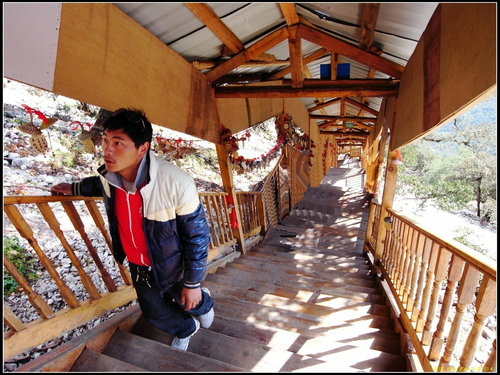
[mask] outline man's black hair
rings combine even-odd
[[[152,126],[142,110],[127,108],[120,108],[113,112],[104,122],[103,127],[103,131],[110,130],[122,130],[134,141],[136,148],[148,141],[151,145],[152,137]]]

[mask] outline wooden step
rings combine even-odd
[[[289,347],[292,339],[298,342],[299,335],[263,326],[257,327],[247,323],[216,317],[210,330],[200,329],[191,339],[188,351],[209,358],[226,363],[254,372],[274,372],[307,371],[322,372],[331,370],[333,361],[331,353],[336,349],[348,350],[354,354],[350,358],[363,358],[365,362],[370,359],[386,357],[396,363],[401,362],[400,356],[367,348],[363,346],[357,347],[351,344],[347,349],[345,343],[337,342],[332,344],[331,338],[324,337],[317,339],[302,340],[300,345],[295,345],[295,351],[289,350],[285,347],[287,341]],[[170,335],[155,328],[143,320],[142,325],[142,333],[162,342],[172,341]],[[266,330],[275,336],[280,333],[284,335],[279,339],[264,342],[254,339],[259,336],[258,331]],[[353,362],[346,361],[338,368],[347,371],[354,371],[358,365],[357,359]],[[387,367],[387,361],[377,362],[377,366],[384,371]],[[313,353],[317,358],[296,352]],[[403,371],[404,367],[393,367],[392,368]],[[328,360],[323,360],[322,356]],[[234,334],[226,334],[230,332]]]
[[[102,353],[104,354],[125,361],[148,371],[167,372],[239,372],[244,370],[236,366],[192,353],[188,351],[184,352],[173,348],[160,342],[136,335],[132,333],[118,330]]]
[[[282,349],[304,355],[314,356],[320,353],[324,353],[336,348],[348,345],[400,355],[400,337],[398,333],[372,329],[368,332],[356,335],[351,329],[350,336],[345,338],[339,337],[337,338],[335,334],[303,334],[284,330],[274,326],[270,326],[258,323],[238,320],[222,316],[217,311],[212,325],[209,330],[233,337],[236,337],[268,346]]]
[[[105,372],[143,372],[148,371],[143,368],[95,351],[87,349],[84,349],[69,372],[96,372],[100,373]]]
[[[339,290],[337,295],[337,288],[343,288],[351,291],[377,295],[382,295],[377,286],[376,282],[372,280],[358,279],[347,284],[344,278],[333,278],[330,280],[324,280],[303,276],[299,277],[292,275],[285,274],[261,273],[257,272],[255,268],[248,267],[244,268],[233,264],[231,267],[219,268],[215,274],[221,274],[230,276],[234,276],[243,280],[253,280],[261,282],[265,282],[274,285],[286,288],[291,286],[306,290],[312,291],[321,290],[325,293],[350,298],[344,294]]]
[[[266,273],[269,278],[278,277],[299,279],[304,278],[313,279],[321,281],[329,281],[333,283],[347,283],[355,285],[375,287],[377,283],[373,280],[371,275],[365,274],[352,274],[340,271],[319,272],[307,270],[296,269],[292,267],[280,267],[280,268],[264,263],[262,265],[250,264],[246,264],[235,262],[231,264],[231,268],[248,271],[256,273],[257,272]]]
[[[294,262],[312,267],[319,265],[327,265],[331,264],[333,265],[341,263],[350,263],[355,266],[368,266],[368,261],[363,255],[347,256],[331,256],[327,254],[318,254],[312,255],[294,252],[281,252],[281,255],[277,255],[273,253],[254,251],[253,248],[250,252],[249,250],[245,255],[252,257],[257,257],[261,259],[269,259],[276,262],[287,263]]]
[[[254,257],[248,256],[241,256],[231,264],[236,264],[254,266],[263,269],[273,269],[273,272],[288,273],[294,274],[294,271],[299,271],[301,275],[307,273],[315,277],[323,279],[328,279],[333,276],[342,276],[354,278],[370,279],[370,281],[373,277],[370,266],[366,265],[355,267],[341,266],[325,264],[312,267],[308,267],[297,262],[287,262],[287,263]]]
[[[214,298],[221,296],[241,299],[247,302],[254,302],[264,306],[277,307],[292,311],[301,312],[324,319],[332,319],[352,318],[360,316],[368,315],[389,316],[389,311],[386,305],[381,305],[339,297],[333,297],[325,299],[321,305],[313,302],[301,301],[296,298],[289,298],[276,295],[259,292],[255,290],[246,288],[239,288],[234,285],[228,284],[220,284],[206,280],[203,285],[208,288]]]
[[[292,264],[298,267],[302,267],[306,269],[313,269],[319,271],[326,271],[335,270],[347,272],[354,272],[360,270],[370,270],[371,267],[366,260],[356,259],[352,260],[343,258],[318,260],[313,258],[309,259],[305,259],[285,258],[262,253],[258,253],[250,251],[240,258],[244,260],[251,260],[261,262],[269,262],[281,266],[287,266]]]
[[[206,280],[225,285],[230,285],[236,287],[263,293],[273,294],[279,296],[298,300],[304,302],[313,302],[320,305],[328,305],[328,301],[334,298],[340,297],[358,301],[370,302],[385,305],[385,298],[379,294],[371,294],[350,289],[342,286],[334,287],[315,288],[302,283],[299,285],[296,283],[283,283],[283,285],[277,285],[255,278],[250,275],[244,278],[237,276],[235,278],[221,272],[207,275]],[[374,288],[373,292],[378,292]]]
[[[340,259],[361,260],[366,261],[366,256],[362,252],[355,249],[354,246],[357,244],[353,243],[349,246],[353,248],[348,251],[337,253],[339,254],[322,252],[317,249],[313,251],[293,250],[276,246],[261,244],[251,249],[250,254],[258,254],[269,255],[281,258],[285,258],[287,259],[292,257],[299,256],[299,259],[313,259],[317,260],[326,259],[326,260],[333,259],[331,260]]]
[[[277,327],[295,332],[306,333],[312,330],[323,333],[333,331],[339,328],[350,327],[354,329],[375,328],[392,331],[394,327],[392,320],[384,316],[366,314],[345,319],[323,318],[313,315],[280,307],[269,306],[265,306],[255,303],[224,296],[218,296],[215,300],[216,306],[215,310],[225,316],[235,319],[252,322],[265,322],[264,324],[276,325]]]

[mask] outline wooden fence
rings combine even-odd
[[[378,265],[395,299],[400,312],[400,320],[409,336],[424,371],[494,371],[496,367],[496,340],[485,343],[482,334],[486,321],[496,311],[496,267],[491,259],[454,241],[447,241],[420,226],[410,219],[388,208],[388,217],[380,218],[380,205],[372,203],[368,227],[371,233],[367,233],[367,248],[374,253],[377,230],[379,220],[383,219],[387,228],[382,256]],[[474,362],[481,340],[486,347],[490,357],[483,363]],[[466,314],[473,323],[470,329],[464,322]]]
[[[24,238],[33,250],[41,269],[45,270],[54,286],[50,294],[60,295],[62,300],[57,311],[49,303],[49,294],[35,290],[11,260],[4,253],[4,267],[20,286],[27,299],[28,306],[10,306],[4,302],[4,321],[8,328],[4,335],[4,356],[8,358],[39,345],[104,314],[105,312],[124,305],[137,298],[127,268],[115,262],[115,266],[103,262],[103,251],[112,252],[111,240],[103,216],[103,203],[100,197],[50,196],[4,196],[4,212],[19,235]],[[234,247],[235,239],[230,225],[229,210],[225,198],[228,193],[200,193],[200,200],[204,206],[210,228],[209,263],[207,268],[215,267],[230,260],[236,251]],[[61,274],[64,267],[61,257],[51,255],[54,249],[44,248],[42,237],[57,238],[65,252],[64,258],[70,260],[64,278]],[[86,299],[80,300],[69,286],[65,279],[78,280]],[[39,317],[32,321],[19,317],[13,307],[23,310],[31,310]],[[85,249],[75,249],[70,237],[74,237],[74,230],[77,234],[77,242],[85,244]],[[113,268],[119,270],[119,275],[112,276],[109,271]],[[88,270],[95,268],[97,273]],[[99,247],[106,243],[106,248]],[[6,232],[4,222],[4,237]],[[56,247],[52,242],[50,247]]]

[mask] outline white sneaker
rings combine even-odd
[[[214,319],[214,311],[213,306],[207,313],[202,315],[198,316],[198,318],[201,324],[201,327],[205,328],[209,328],[211,325]],[[211,296],[210,291],[206,288],[201,287],[203,288],[200,289],[204,291],[210,296]]]
[[[195,326],[196,326],[195,330],[192,334],[185,338],[181,338],[175,337],[172,341],[171,346],[177,349],[184,351],[186,351],[188,347],[191,337],[199,330],[200,326],[200,321],[199,323],[196,319],[192,319],[195,321]]]

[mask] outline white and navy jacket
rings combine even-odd
[[[172,285],[182,279],[186,288],[195,288],[199,287],[205,272],[208,253],[209,237],[209,229],[193,178],[176,166],[156,156],[150,152],[148,155],[149,167],[147,182],[140,190],[143,202],[143,222],[148,250],[155,278],[162,293],[166,292]],[[108,173],[103,164],[98,170],[100,175],[86,178],[72,185],[73,195],[92,196],[102,196],[105,204],[113,246],[113,252],[115,258],[121,265],[126,257],[120,239],[115,211],[115,192],[117,187],[112,178],[113,173]]]

